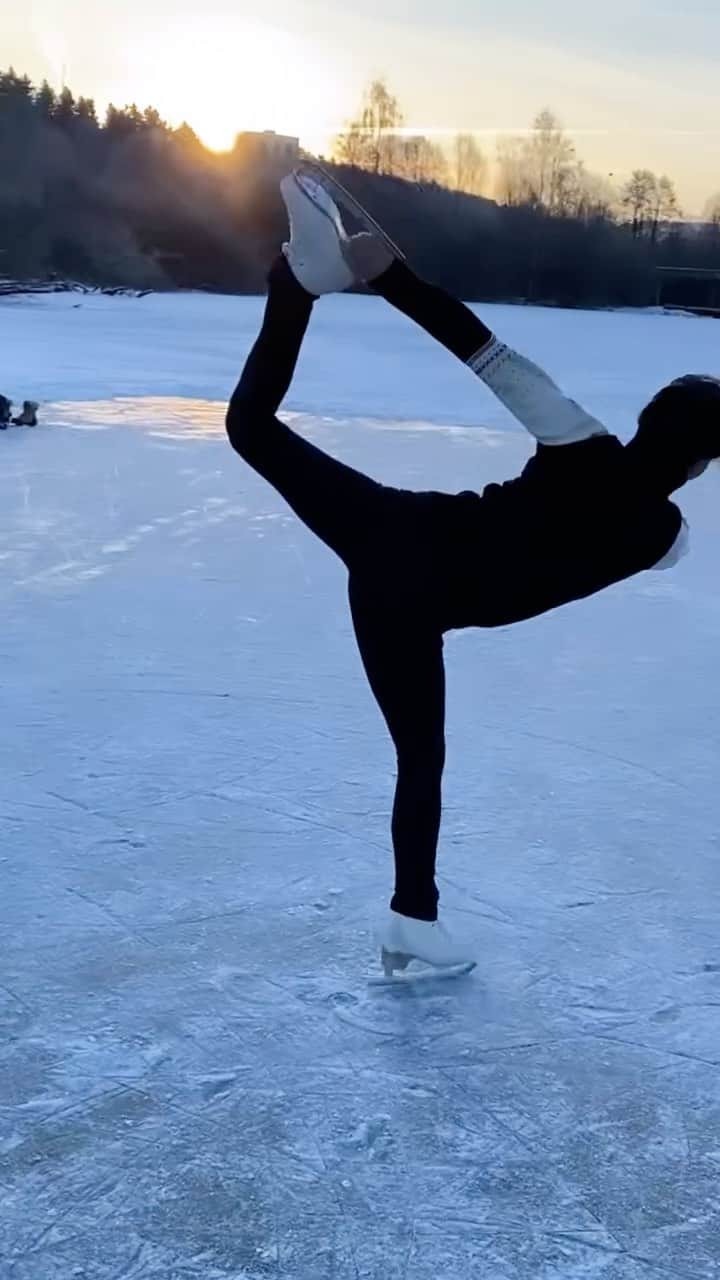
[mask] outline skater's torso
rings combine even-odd
[[[406,542],[407,563],[423,567],[404,576],[399,588],[411,594],[421,592],[427,608],[439,615],[443,631],[468,626],[493,627],[519,622],[596,593],[613,584],[656,566],[674,546],[682,527],[682,513],[667,497],[648,488],[633,466],[623,445],[614,436],[606,435],[563,447],[540,446],[518,479],[488,486],[482,493],[404,495],[418,519],[408,522],[413,536]]]

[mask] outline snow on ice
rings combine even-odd
[[[591,1280],[714,1279],[720,1266],[720,1005],[718,473],[706,475],[683,495],[694,551],[672,574],[648,574],[596,598],[512,630],[449,637],[449,751],[440,887],[452,926],[476,942],[478,971],[455,984],[373,990],[372,922],[388,897],[392,754],[351,640],[341,568],[225,445],[221,409],[259,320],[258,300],[181,296],[134,300],[59,296],[1,303],[2,393],[44,401],[41,429],[0,434],[0,551],[2,731],[0,738],[0,1273],[4,1280]],[[298,428],[345,459],[392,483],[459,490],[511,474],[529,454],[529,442],[473,379],[377,300],[340,298],[320,304],[289,407]],[[644,399],[676,373],[719,369],[717,323],[644,314],[594,314],[488,307],[500,336],[531,354],[624,437]]]

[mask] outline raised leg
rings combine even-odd
[[[491,331],[468,307],[439,288],[420,279],[402,262],[396,259],[386,271],[372,281],[372,288],[421,327],[474,372],[541,445],[556,446],[576,443],[607,433],[606,428],[559,388],[549,375],[532,361],[496,339]]]
[[[466,305],[442,289],[421,279],[403,262],[396,259],[387,270],[372,282],[372,289],[412,320],[461,361],[468,364],[475,355],[493,340],[493,333]]]
[[[377,529],[386,489],[370,478],[341,463],[295,433],[275,415],[288,390],[311,315],[314,300],[295,280],[284,258],[280,258],[271,272],[267,305],[263,325],[229,405],[225,424],[233,449],[280,493],[304,524],[350,566],[367,549],[368,531]]]

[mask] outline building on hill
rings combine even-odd
[[[289,172],[298,164],[300,157],[299,138],[276,134],[273,130],[264,132],[245,132],[237,135],[231,155],[234,164],[242,168],[260,168],[278,173]]]

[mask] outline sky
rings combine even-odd
[[[0,0],[2,61],[40,81],[45,76],[57,87],[64,83],[99,103],[154,105],[173,124],[186,118],[209,146],[227,148],[238,130],[268,128],[298,136],[312,150],[327,151],[332,137],[356,108],[366,82],[383,74],[400,100],[408,127],[439,135],[473,130],[492,155],[498,134],[525,129],[539,109],[549,105],[566,125],[588,167],[621,182],[634,167],[648,167],[674,176],[686,214],[699,214],[707,197],[720,189],[720,77],[716,68],[720,38],[719,0],[685,0],[681,16],[678,0],[610,0],[590,6],[567,0],[405,0],[362,0],[362,5],[326,0],[202,0],[25,0]]]

